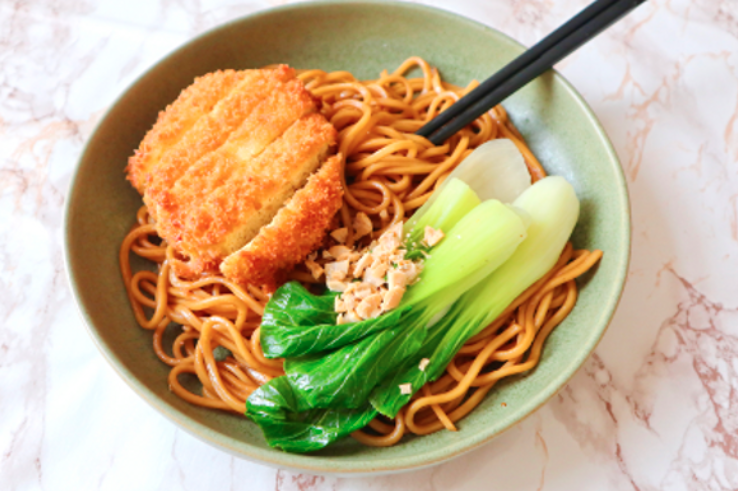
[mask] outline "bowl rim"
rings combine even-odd
[[[565,378],[550,385],[545,392],[538,395],[536,403],[528,412],[498,431],[485,434],[480,438],[467,439],[451,444],[449,452],[436,452],[429,458],[426,452],[421,460],[415,456],[395,458],[391,461],[380,461],[368,468],[362,468],[360,460],[337,462],[331,458],[307,454],[275,453],[274,449],[261,449],[247,443],[247,449],[231,444],[233,438],[219,433],[164,403],[157,394],[142,385],[104,343],[80,298],[80,291],[71,263],[70,220],[82,163],[90,150],[90,144],[102,124],[120,102],[121,98],[159,66],[207,37],[247,20],[252,20],[282,12],[314,9],[328,5],[382,5],[388,7],[422,11],[446,17],[456,22],[482,29],[522,49],[526,49],[524,45],[506,34],[475,20],[444,9],[427,5],[389,0],[319,0],[269,8],[232,19],[203,31],[160,58],[139,75],[113,100],[97,121],[77,159],[65,197],[63,211],[63,261],[68,285],[73,295],[76,308],[93,342],[108,363],[133,391],[168,420],[194,437],[230,454],[255,463],[272,467],[316,474],[353,477],[396,473],[422,469],[454,459],[483,445],[520,423],[537,411],[565,386],[593,353],[607,330],[622,297],[631,258],[631,207],[626,179],[617,154],[604,128],[590,107],[569,81],[553,68],[553,77],[577,105],[596,134],[613,167],[622,210],[620,229],[624,232],[622,239],[624,253],[616,267],[618,288],[613,298],[609,299],[601,319],[604,325],[589,349],[576,356],[575,368]]]

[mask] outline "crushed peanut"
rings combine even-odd
[[[342,244],[346,242],[348,235],[348,229],[345,227],[334,230],[330,233],[331,237],[337,241],[338,242]]]
[[[341,260],[328,263],[325,266],[325,275],[328,280],[344,280],[348,274],[349,270],[349,260]]]
[[[355,238],[358,239],[362,237],[371,233],[373,229],[372,223],[368,216],[363,212],[359,212],[354,218],[353,222],[353,226],[355,233]]]
[[[354,276],[361,276],[366,267],[372,265],[373,258],[370,253],[365,253],[356,263],[354,267]]]
[[[378,292],[370,295],[363,299],[356,308],[357,314],[363,319],[374,318],[381,314],[382,295]]]
[[[352,309],[347,312],[344,318],[345,322],[357,322],[361,320],[360,318],[354,309]]]
[[[334,260],[323,265],[327,285],[330,290],[342,293],[336,298],[334,309],[338,314],[338,324],[374,318],[397,307],[401,302],[407,287],[417,281],[423,267],[422,260],[416,262],[404,258],[407,252],[403,244],[403,223],[398,223],[391,226],[376,240],[363,250],[357,251],[340,244],[333,246],[323,253],[325,258]],[[371,223],[366,215],[359,214],[355,217],[354,225],[356,236],[365,235],[371,232]]]
[[[346,259],[351,255],[353,251],[349,248],[345,246],[341,245],[336,245],[328,249],[329,253],[336,259],[340,261]]]
[[[435,245],[439,242],[445,237],[444,233],[440,230],[436,230],[429,226],[426,226],[424,230],[424,237],[423,241],[427,246],[431,247]]]
[[[405,287],[391,287],[388,291],[382,302],[381,307],[382,311],[388,311],[396,308],[399,304],[405,292]]]
[[[393,270],[388,272],[387,276],[388,280],[388,289],[391,290],[394,288],[404,288],[407,284],[407,275],[402,271],[397,270]]]
[[[328,279],[326,283],[327,287],[332,291],[335,292],[344,292],[347,286],[347,283],[344,282],[339,280],[333,279]]]
[[[343,295],[343,303],[346,309],[346,311],[350,311],[355,309],[357,305],[357,300],[355,296],[351,295]]]
[[[416,260],[406,259],[407,250],[404,244],[408,237],[403,234],[403,222],[398,222],[390,226],[375,240],[361,250],[345,246],[350,231],[346,226],[332,231],[329,235],[335,242],[321,253],[313,252],[305,260],[305,266],[313,277],[318,280],[324,277],[328,289],[339,294],[335,299],[334,310],[338,314],[337,324],[349,323],[377,317],[399,306],[408,287],[417,281],[423,269],[424,259]],[[374,226],[366,213],[360,212],[355,215],[352,225],[354,241],[371,234]],[[445,237],[442,231],[426,227],[423,245],[432,247]]]
[[[425,371],[426,368],[430,362],[431,361],[427,358],[424,358],[420,361],[419,368],[421,371]]]
[[[306,266],[315,280],[319,279],[323,275],[324,271],[322,267],[317,263],[314,260],[308,259],[304,262]]]
[[[346,305],[346,303],[344,300],[337,296],[338,297],[335,297],[334,307],[334,311],[339,313],[343,313],[348,311],[349,310]]]
[[[403,384],[400,384],[399,386],[401,394],[406,395],[412,394],[412,387],[411,383],[407,383]]]

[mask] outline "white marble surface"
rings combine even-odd
[[[245,0],[0,0],[0,389],[0,489],[205,489],[348,490],[733,490],[738,489],[738,5],[735,0],[653,0],[558,66],[593,107],[614,143],[627,176],[633,211],[633,256],[624,296],[610,329],[589,361],[558,396],[527,420],[488,445],[460,459],[425,471],[368,479],[322,478],[275,470],[226,455],[177,429],[136,396],[104,361],[84,329],[67,286],[62,262],[61,209],[79,151],[103,111],[128,84],[166,53],[212,25],[283,2]],[[583,7],[588,0],[432,0],[424,2],[483,21],[530,45]]]

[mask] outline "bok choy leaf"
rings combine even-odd
[[[371,391],[387,374],[417,353],[426,337],[426,325],[430,319],[508,259],[526,236],[526,225],[517,212],[498,201],[488,201],[477,206],[457,223],[442,242],[433,251],[417,284],[409,288],[400,308],[414,307],[399,321],[398,326],[379,332],[327,354],[286,360],[285,371],[293,389],[307,405],[298,409],[338,407],[356,408],[365,403]]]
[[[359,408],[366,404],[369,393],[385,376],[417,352],[421,346],[426,335],[425,325],[428,318],[428,314],[422,315],[407,316],[395,327],[388,329],[336,350],[326,355],[316,355],[285,360],[285,369],[287,378],[295,393],[299,395],[297,408],[301,410],[316,408]],[[410,321],[411,316],[417,318]]]
[[[262,427],[270,445],[297,451],[315,450],[361,427],[359,423],[366,424],[377,411],[368,401],[374,402],[377,392],[387,388],[386,382],[418,365],[420,357],[434,356],[441,342],[455,325],[447,315],[429,329],[428,323],[511,257],[526,236],[529,218],[526,213],[493,200],[479,204],[460,218],[426,259],[419,281],[409,288],[399,307],[372,320],[334,326],[333,297],[317,298],[294,284],[275,295],[266,310],[265,320],[267,327],[262,334],[262,343],[272,356],[285,356],[285,376],[273,380],[253,393],[247,401],[247,414]],[[388,400],[392,406],[402,392],[396,383]],[[289,314],[280,309],[296,309]]]
[[[270,445],[286,451],[301,453],[318,450],[335,441],[367,425],[376,416],[376,412],[368,403],[358,409],[318,409],[300,412],[297,408],[298,403],[291,386],[285,377],[278,377],[254,391],[247,400],[247,416],[259,425]]]
[[[396,324],[407,309],[396,309],[383,316],[358,322],[336,325],[337,314],[334,310],[335,293],[329,292],[323,295],[313,295],[298,282],[293,281],[285,284],[278,289],[267,304],[262,318],[260,339],[265,356],[269,358],[301,356],[323,352],[350,344],[370,334],[381,331]]]
[[[429,328],[428,333],[421,347],[414,357],[408,359],[396,370],[381,382],[372,392],[369,399],[373,407],[380,413],[393,419],[402,407],[408,403],[414,394],[428,381],[438,377],[429,377],[427,366],[421,369],[420,362],[424,359],[430,360],[453,321],[452,316],[447,313],[439,321]],[[404,386],[410,383],[411,391],[404,395],[399,386]]]

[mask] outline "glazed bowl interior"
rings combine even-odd
[[[345,2],[302,4],[271,10],[228,23],[193,40],[151,68],[115,102],[86,145],[67,199],[65,247],[69,277],[81,311],[92,336],[106,358],[131,387],[161,413],[188,432],[230,453],[266,464],[318,473],[366,474],[414,469],[444,461],[485,443],[541,406],[569,380],[595,347],[612,316],[622,290],[629,257],[629,213],[626,187],[616,155],[598,122],[576,91],[559,74],[547,73],[504,102],[511,118],[550,174],[563,175],[574,185],[582,204],[581,216],[572,240],[577,248],[602,249],[605,255],[596,269],[579,280],[580,296],[575,310],[547,339],[540,364],[530,373],[503,380],[489,393],[483,403],[460,423],[458,432],[443,431],[424,437],[408,437],[392,448],[369,448],[349,439],[311,455],[288,454],[268,447],[257,426],[243,417],[190,405],[167,390],[168,367],[158,360],[152,349],[152,333],[136,326],[119,271],[117,250],[134,221],[142,200],[125,179],[124,165],[161,110],[199,75],[223,68],[245,69],[283,62],[295,67],[350,71],[359,78],[376,78],[383,68],[391,71],[409,56],[421,56],[438,68],[445,80],[464,86],[473,79],[482,80],[523,51],[522,46],[498,32],[467,19],[439,10],[410,4],[374,2],[363,3]]]

